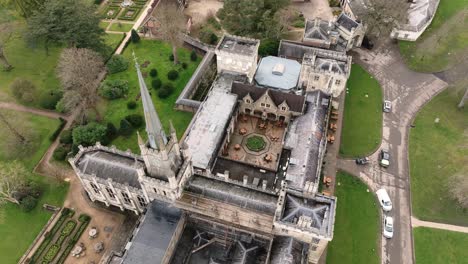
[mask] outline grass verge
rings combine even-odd
[[[422,227],[414,228],[413,230],[415,249],[416,264],[443,264],[447,263],[458,264],[464,264],[468,263],[468,251],[466,250],[468,247],[468,235],[463,233]]]

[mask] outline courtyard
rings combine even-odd
[[[227,135],[227,142],[220,151],[220,155],[224,158],[252,165],[261,168],[273,171],[277,170],[281,154],[286,129],[286,125],[275,121],[263,120],[257,117],[246,115],[239,115],[236,120],[236,124],[231,135]]]

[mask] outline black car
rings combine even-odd
[[[364,157],[362,158],[358,158],[355,160],[356,164],[360,165],[364,165],[368,163],[369,163],[369,159],[368,157]]]

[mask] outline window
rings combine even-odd
[[[250,103],[252,102],[248,99],[246,99],[245,101],[246,103]]]
[[[131,201],[129,195],[125,192],[121,192],[121,194],[123,198],[125,203],[130,204],[131,204]]]
[[[156,193],[158,193],[156,188],[153,188],[153,191]]]
[[[167,196],[166,191],[163,191],[164,196]]]
[[[270,106],[270,104],[266,104],[266,107],[269,108]]]
[[[264,107],[265,107],[265,103],[261,103],[261,106]]]
[[[90,183],[90,184],[93,189],[93,190],[96,194],[100,194],[100,192],[98,188],[94,183]]]
[[[108,187],[106,187],[106,190],[108,194],[110,197],[110,198],[115,199],[115,195],[113,191],[113,190]]]
[[[336,80],[335,83],[335,85],[340,85],[341,81],[342,80]]]
[[[286,111],[286,107],[284,105],[283,107],[282,105],[281,110]]]
[[[317,81],[321,78],[318,76],[314,76],[314,80]]]
[[[139,196],[137,196],[138,201],[141,207],[145,207],[146,206],[146,202],[143,197]]]

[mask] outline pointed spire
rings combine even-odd
[[[139,82],[141,98],[143,105],[146,124],[146,131],[148,135],[149,144],[151,148],[156,149],[161,149],[162,147],[157,140],[158,137],[161,137],[163,145],[167,144],[167,138],[164,131],[158,115],[153,104],[152,100],[147,88],[134,52],[133,51],[133,55],[137,72]]]

